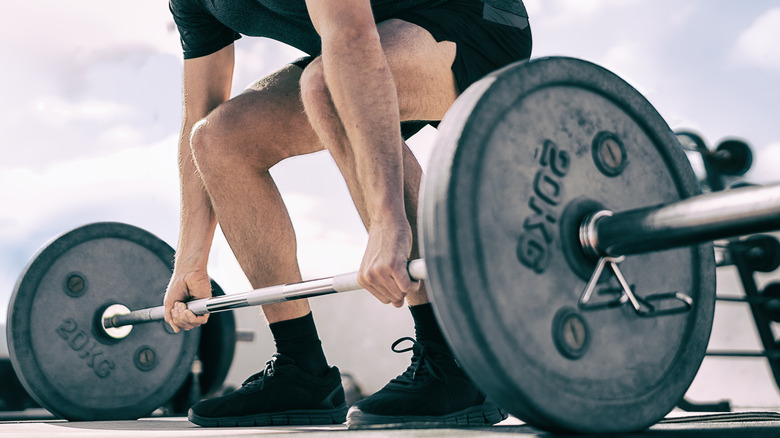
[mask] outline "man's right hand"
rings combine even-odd
[[[383,303],[401,307],[404,303],[406,296],[420,288],[420,283],[411,279],[408,272],[407,267],[412,245],[412,233],[409,224],[405,218],[401,218],[392,225],[384,226],[378,222],[372,223],[369,232],[368,244],[362,261],[358,280],[360,285],[369,291]]]
[[[175,269],[164,298],[165,320],[177,334],[181,330],[189,330],[207,322],[209,315],[196,315],[186,308],[186,302],[196,299],[207,298],[211,297],[211,285],[209,277],[205,269],[179,271]]]

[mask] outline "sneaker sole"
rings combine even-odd
[[[486,403],[482,405],[472,407],[451,414],[440,416],[390,416],[366,413],[353,406],[347,416],[347,428],[352,429],[410,428],[472,427],[491,426],[508,418],[508,414],[495,404],[491,403]]]
[[[344,406],[329,410],[301,410],[280,412],[276,413],[251,415],[234,417],[202,417],[195,414],[190,410],[188,414],[188,420],[197,425],[205,427],[242,427],[265,426],[294,425],[317,425],[340,424],[345,422],[347,410],[346,404]]]

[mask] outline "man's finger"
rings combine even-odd
[[[179,333],[180,329],[174,322],[174,317],[172,312],[174,307],[170,307],[165,310],[165,318],[164,318],[166,322],[171,328],[174,332],[175,333]]]
[[[186,305],[182,302],[177,302],[174,306],[173,313],[173,318],[179,328],[186,330],[193,329],[208,322],[208,314],[202,315],[197,315],[186,307]]]
[[[419,281],[415,281],[409,276],[408,271],[404,269],[403,271],[398,273],[398,275],[394,276],[395,284],[401,292],[405,295],[416,291],[419,289],[420,285]]]

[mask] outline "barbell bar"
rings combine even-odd
[[[357,280],[358,272],[352,272],[334,276],[295,283],[265,287],[246,292],[195,300],[186,303],[188,309],[197,315],[202,315],[216,312],[227,311],[245,307],[249,307],[345,292],[354,291],[362,289]],[[119,336],[114,335],[110,329],[136,324],[164,320],[164,306],[158,306],[150,308],[140,309],[124,314],[117,313],[102,318],[103,326],[112,337],[123,337],[127,335],[120,332]],[[426,278],[424,261],[420,259],[409,261],[407,269],[411,278],[418,281]]]
[[[581,245],[584,252],[596,258],[607,256],[614,257],[687,246],[749,233],[756,233],[780,229],[780,183],[762,187],[748,187],[706,194],[662,206],[649,207],[614,213],[606,210],[601,210],[588,216],[580,226]],[[324,278],[261,288],[246,292],[195,300],[186,303],[188,309],[198,315],[332,294],[360,290],[357,271]],[[103,326],[112,337],[123,338],[130,331],[122,331],[115,335],[110,329],[164,319],[164,306],[133,310],[125,314],[114,314],[114,307],[106,310],[113,315],[103,318]],[[425,260],[415,259],[408,262],[408,274],[414,281],[426,280]]]

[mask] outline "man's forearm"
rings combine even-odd
[[[184,264],[189,268],[205,268],[217,222],[213,208],[194,161],[190,145],[191,134],[195,125],[208,114],[229,98],[231,86],[234,60],[234,46],[230,45],[214,53],[203,57],[185,60],[183,72],[183,122],[179,142],[179,165],[181,192],[181,214],[180,233],[176,259],[176,266]]]
[[[205,267],[216,227],[216,219],[213,209],[194,162],[189,144],[189,135],[192,125],[191,123],[185,123],[179,143],[179,165],[181,192],[181,205],[180,232],[175,263],[184,263],[190,266],[196,266]]]
[[[374,27],[373,31],[344,31],[323,35],[323,65],[325,76],[334,104],[343,123],[353,150],[359,179],[364,193],[370,222],[405,220],[403,192],[402,141],[400,133],[400,119],[395,84],[380,44],[378,35]]]

